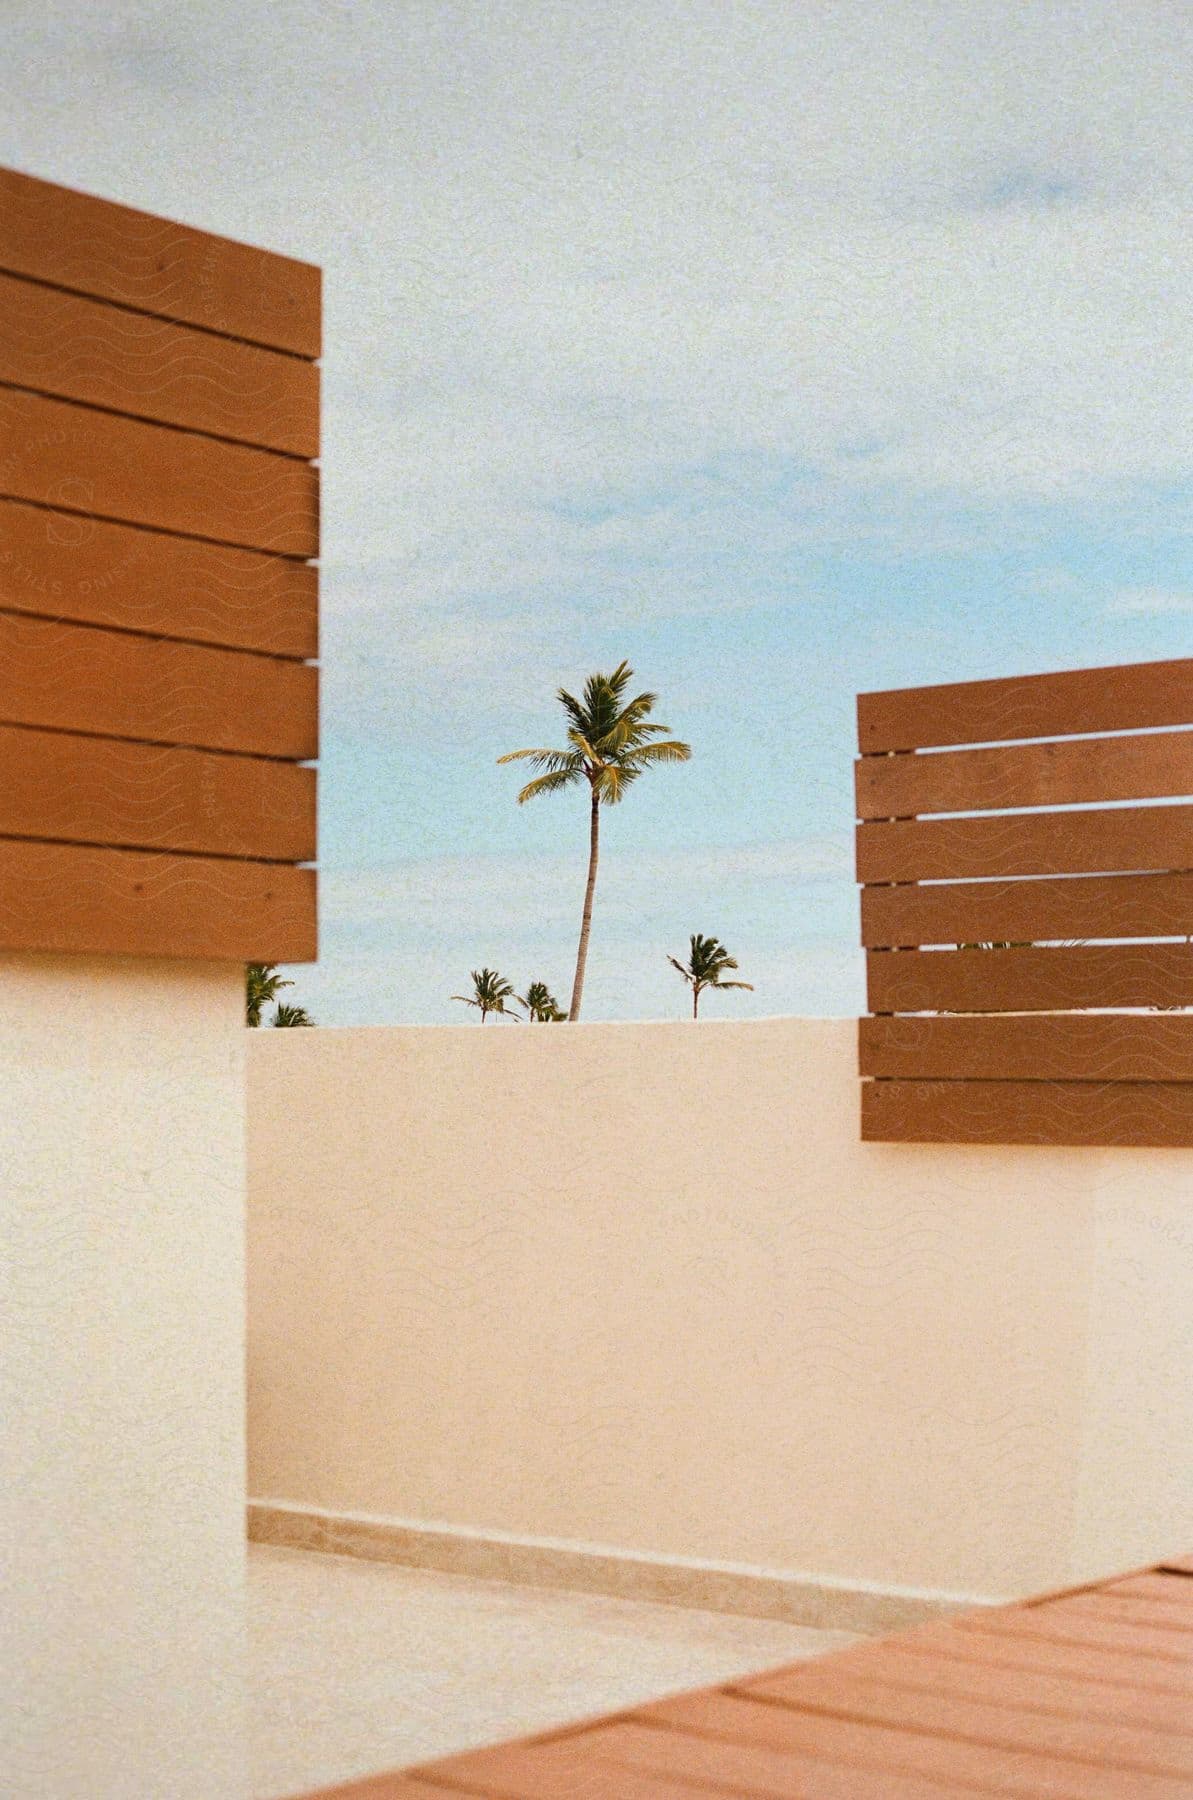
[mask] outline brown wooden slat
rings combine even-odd
[[[318,568],[287,558],[128,527],[18,502],[0,501],[0,608],[297,658],[310,658],[318,654]]]
[[[320,273],[317,267],[9,170],[0,170],[0,269],[312,359],[320,354]]]
[[[1095,1712],[1047,1713],[1020,1703],[996,1702],[986,1693],[965,1693],[942,1683],[933,1688],[886,1682],[880,1668],[865,1674],[831,1657],[781,1672],[769,1681],[756,1681],[741,1692],[788,1706],[945,1738],[957,1738],[1004,1749],[1092,1763],[1102,1767],[1131,1769],[1193,1781],[1193,1735],[1176,1738],[1169,1733],[1106,1718]]]
[[[914,820],[863,824],[857,827],[857,875],[862,882],[896,882],[983,877],[1193,869],[1193,805],[1182,804],[940,820]]]
[[[864,1142],[888,1142],[1193,1147],[1193,1084],[1177,1082],[1132,1083],[878,1080],[861,1084],[861,1136]]]
[[[901,818],[919,814],[1000,810],[1022,807],[1059,806],[1115,800],[1174,797],[1193,793],[1193,730],[1052,742],[970,750],[862,757],[855,764],[856,815],[864,820]]]
[[[864,888],[861,895],[862,943],[869,947],[935,944],[1161,937],[1186,937],[1193,933],[1193,874],[1181,873],[934,884]]]
[[[0,382],[304,457],[319,455],[319,369],[314,363],[0,274]]]
[[[0,835],[290,861],[312,861],[316,852],[315,770],[288,762],[0,726]]]
[[[1162,1604],[1177,1606],[1193,1614],[1193,1583],[1186,1577],[1159,1569],[1154,1569],[1145,1573],[1128,1576],[1101,1584],[1099,1591],[1109,1597],[1143,1598]]]
[[[858,696],[859,747],[866,754],[931,747],[1187,725],[1193,715],[1193,658],[876,692]]]
[[[1193,1671],[1193,1656],[1186,1632],[1165,1628],[1127,1625],[1116,1619],[1093,1615],[1072,1599],[1041,1606],[995,1608],[964,1615],[956,1620],[956,1629],[999,1636],[1005,1635],[1102,1648],[1143,1659],[1175,1664],[1186,1672]]]
[[[1083,1015],[1038,1015],[862,1018],[859,1022],[859,1068],[861,1075],[923,1080],[1080,1080],[1098,1082],[1193,1081],[1193,1014],[1147,1016],[1106,1014]]]
[[[11,614],[0,614],[0,722],[295,759],[313,758],[317,751],[317,670],[313,665]]]
[[[295,459],[4,387],[0,392],[0,495],[86,514],[304,558],[318,553],[318,474],[316,468]]]
[[[1095,1684],[1106,1693],[1106,1710],[1143,1695],[1174,1699],[1188,1718],[1193,1718],[1193,1666],[1141,1658],[1100,1645],[1061,1643],[1004,1634],[991,1635],[959,1629],[952,1623],[936,1623],[900,1634],[897,1642],[901,1653],[934,1659],[945,1658],[974,1667],[980,1680],[984,1671],[1016,1670],[1048,1680],[1060,1677]]]
[[[753,1800],[925,1800],[943,1800],[957,1789],[916,1776],[867,1767],[864,1789],[860,1789],[858,1768],[754,1745],[745,1746],[673,1730],[659,1730],[638,1721],[621,1719],[565,1743],[510,1745],[425,1765],[426,1775],[449,1791],[483,1792],[497,1800],[682,1800],[710,1792],[751,1796]],[[455,1781],[471,1781],[471,1788],[453,1787]]]
[[[667,1718],[676,1730],[847,1764],[867,1773],[876,1768],[954,1782],[961,1791],[970,1788],[1032,1800],[1177,1800],[1189,1800],[1189,1786],[1178,1778],[1139,1771],[1104,1768],[1036,1752],[1014,1750],[748,1700],[740,1696],[705,1692],[652,1709],[656,1719]]]
[[[594,1735],[588,1751],[596,1765],[616,1772],[618,1785],[593,1786],[588,1793],[610,1800],[621,1795],[620,1779],[629,1769],[658,1771],[659,1776],[682,1784],[675,1792],[713,1791],[748,1796],[753,1800],[863,1800],[935,1800],[958,1793],[953,1785],[878,1764],[866,1766],[864,1776],[855,1765],[797,1751],[776,1750],[761,1744],[743,1745],[720,1738],[683,1731],[655,1729],[628,1719]],[[990,1791],[966,1787],[966,1793]]]
[[[1156,943],[1152,944],[1114,944],[993,950],[869,952],[866,958],[868,1005],[872,1012],[890,1013],[923,1011],[960,1013],[1054,1011],[1104,1007],[1193,1006],[1193,944]]]
[[[1017,1712],[1035,1712],[1076,1721],[1109,1721],[1175,1737],[1188,1755],[1193,1755],[1193,1716],[1188,1695],[1112,1686],[1098,1680],[1036,1668],[1006,1667],[986,1660],[972,1661],[921,1648],[917,1654],[908,1648],[905,1635],[834,1653],[824,1664],[893,1689],[908,1689],[975,1700]],[[732,1684],[735,1690],[782,1699],[791,1691],[797,1696],[803,1665],[795,1664]]]
[[[0,839],[0,948],[8,950],[141,955],[235,961],[304,962],[315,960],[315,871],[280,864]]]
[[[1103,1588],[1073,1596],[1057,1604],[1065,1613],[1103,1619],[1107,1622],[1185,1634],[1193,1634],[1193,1615],[1189,1608],[1180,1608],[1135,1595],[1124,1594]],[[1193,1663],[1193,1642],[1189,1642],[1188,1653]]]

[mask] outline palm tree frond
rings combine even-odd
[[[293,981],[280,977],[276,964],[262,963],[248,963],[246,967],[246,1025],[259,1028],[264,1007],[275,1000],[280,989],[293,986]]]
[[[272,1022],[273,1027],[315,1027],[315,1022],[305,1007],[287,1003],[278,1003]]]
[[[568,730],[568,740],[574,747],[574,753],[586,759],[590,765],[598,765],[603,759],[584,732],[574,727]]]
[[[646,765],[658,763],[672,763],[685,762],[691,759],[692,751],[689,745],[677,740],[668,741],[644,745],[630,750],[625,757],[626,763]]]
[[[578,763],[578,759],[574,752],[545,748],[528,748],[505,754],[496,760],[499,765],[519,760],[531,760],[535,766],[553,771],[557,771]]]
[[[517,801],[519,805],[542,794],[560,791],[573,785],[581,776],[581,767],[561,769],[539,777],[527,784],[517,795]]]
[[[601,768],[594,785],[600,800],[603,804],[615,804],[620,802],[626,789],[638,776],[639,771],[630,764],[613,762],[605,765]]]

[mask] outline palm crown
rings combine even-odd
[[[598,860],[600,806],[619,803],[630,784],[651,766],[690,760],[691,746],[665,736],[669,728],[649,718],[658,696],[646,691],[627,701],[625,696],[633,671],[624,659],[610,675],[595,673],[586,682],[581,700],[562,688],[556,693],[568,719],[567,748],[526,748],[499,757],[499,764],[523,759],[543,771],[518,792],[518,803],[588,782],[591,802],[589,866],[573,990],[568,1017],[573,1021],[579,1018]]]
[[[263,1009],[276,999],[280,989],[293,986],[293,982],[280,976],[275,964],[249,963],[246,967],[246,1024],[251,1027],[260,1027]]]
[[[722,978],[726,970],[735,970],[740,966],[715,936],[693,934],[690,938],[690,953],[687,965],[682,964],[674,956],[669,956],[670,963],[693,988],[693,1017],[698,1017],[699,995],[704,988],[753,990],[752,984],[742,981],[727,981]]]
[[[541,981],[529,984],[525,996],[515,996],[518,1002],[526,1011],[531,1022],[558,1022],[565,1018],[546,983]]]
[[[479,1009],[481,1013],[481,1022],[486,1024],[488,1014],[492,1012],[500,1014],[518,1022],[516,1014],[506,1008],[506,1000],[517,999],[512,985],[495,970],[485,968],[480,971],[471,971],[474,992],[471,996],[453,995],[452,999]]]
[[[303,1006],[287,1003],[278,1003],[272,1023],[276,1027],[313,1027],[315,1022],[307,1009]]]
[[[691,755],[690,746],[672,739],[653,743],[670,729],[648,719],[658,696],[647,691],[623,705],[622,697],[634,672],[624,660],[610,675],[594,674],[586,682],[582,701],[561,688],[556,694],[569,720],[568,749],[532,748],[517,750],[497,759],[501,764],[524,759],[547,772],[528,783],[517,795],[519,805],[542,793],[555,792],[587,779],[598,802],[610,804],[620,801],[630,783],[650,764],[687,761]]]

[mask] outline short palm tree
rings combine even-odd
[[[280,989],[295,985],[292,981],[281,978],[274,964],[248,963],[246,967],[246,1024],[251,1027],[260,1027],[263,1008],[275,1000]]]
[[[566,749],[521,749],[498,758],[500,764],[522,759],[545,771],[520,790],[517,803],[587,782],[590,790],[589,863],[575,973],[568,1020],[579,1019],[583,991],[599,853],[599,806],[618,803],[638,775],[655,764],[688,761],[691,747],[674,739],[651,743],[669,728],[648,719],[658,696],[646,692],[627,702],[623,696],[634,671],[623,660],[611,674],[593,674],[587,681],[581,701],[562,688],[556,693],[568,720]]]
[[[517,999],[513,986],[495,970],[485,968],[479,971],[471,971],[474,993],[470,996],[452,995],[452,999],[479,1009],[481,1013],[481,1022],[486,1024],[489,1013],[497,1013],[518,1022],[517,1015],[507,1008],[506,1001]]]
[[[743,981],[728,981],[721,979],[725,971],[737,969],[739,965],[716,938],[693,934],[690,939],[690,956],[686,966],[672,956],[667,959],[692,988],[693,1018],[697,1019],[700,994],[704,988],[753,990],[753,985]]]
[[[527,1012],[530,1022],[559,1022],[565,1020],[566,1016],[559,1008],[555,999],[544,982],[534,982],[528,986],[526,994],[520,997],[516,996],[517,1001]]]
[[[274,1027],[314,1027],[315,1021],[303,1006],[279,1002],[271,1022]]]

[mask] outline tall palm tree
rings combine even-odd
[[[313,1027],[316,1023],[305,1007],[288,1003],[279,1003],[271,1022],[274,1027]]]
[[[246,1024],[251,1027],[260,1027],[263,1008],[275,1000],[280,989],[295,985],[292,981],[280,977],[275,964],[249,963],[246,967]]]
[[[514,1022],[520,1022],[515,1014],[506,1007],[506,1000],[517,999],[512,985],[495,970],[485,968],[480,971],[470,971],[474,988],[472,996],[452,995],[452,999],[479,1009],[482,1024],[486,1023],[488,1015],[492,1012],[508,1017]]]
[[[529,985],[525,996],[515,996],[517,1003],[525,1009],[531,1022],[559,1022],[565,1020],[566,1016],[559,1008],[555,999],[544,982],[534,982]]]
[[[716,938],[693,934],[690,938],[690,956],[686,966],[672,956],[667,957],[672,965],[691,986],[693,1002],[693,1018],[697,1019],[700,994],[704,988],[753,990],[753,985],[743,981],[728,981],[721,979],[725,971],[738,969],[739,964]]]
[[[649,742],[670,729],[648,719],[658,696],[646,692],[623,704],[623,696],[634,671],[623,660],[611,674],[591,674],[580,701],[562,688],[556,693],[569,722],[566,749],[521,749],[498,758],[499,764],[524,759],[546,771],[520,790],[517,803],[587,782],[590,790],[589,862],[574,980],[568,1019],[575,1022],[580,1015],[599,855],[599,806],[618,803],[639,774],[655,764],[688,761],[691,747],[676,740]]]

